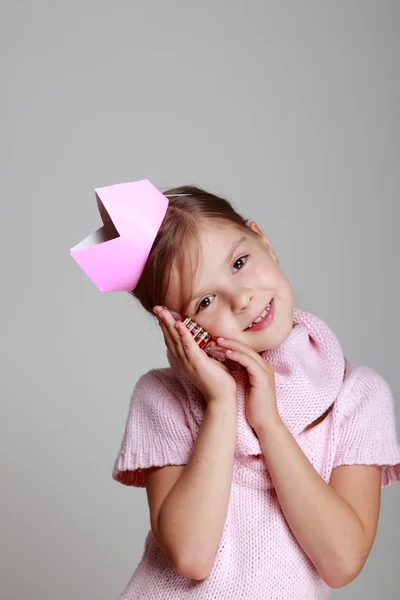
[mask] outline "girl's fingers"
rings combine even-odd
[[[184,324],[180,321],[176,321],[169,313],[168,316],[171,327],[171,333],[176,343],[176,347],[178,355],[183,359],[188,360],[193,352],[197,353],[198,349],[198,345],[194,340],[192,335]]]
[[[173,356],[175,359],[177,355],[175,344],[172,339],[168,330],[164,323],[161,320],[159,324],[162,330],[163,335],[165,344],[168,350]]]
[[[165,336],[167,344],[171,352],[171,347],[173,347],[173,354],[178,355],[181,359],[186,357],[186,349],[184,341],[182,341],[182,329],[178,330],[176,326],[176,322],[173,316],[167,311],[163,310],[159,316],[160,324],[165,332]],[[182,328],[189,333],[186,328],[182,324]]]
[[[171,330],[171,328],[166,321],[163,316],[159,315],[158,316],[158,321],[163,333],[164,339],[167,346],[169,350],[173,352],[174,354],[176,353],[175,348],[176,350],[176,341],[173,336]]]
[[[159,320],[162,321],[170,333],[172,337],[176,340],[180,338],[179,337],[176,333],[176,331],[174,327],[175,320],[169,312],[163,309],[159,315]]]
[[[194,340],[192,335],[186,327],[181,321],[175,321],[174,317],[170,314],[168,310],[162,309],[158,309],[156,313],[163,331],[165,332],[164,337],[166,340],[167,346],[169,344],[174,347],[174,354],[178,356],[182,360],[188,360],[191,354],[198,351],[198,345]]]
[[[226,339],[218,337],[217,339],[218,345],[228,350],[248,356],[252,360],[265,368],[267,362],[256,352],[248,346],[242,343],[235,340]]]
[[[178,334],[180,339],[180,346],[182,350],[183,355],[187,360],[193,351],[197,352],[198,345],[193,338],[193,336],[182,322],[179,321],[174,324],[174,327]]]
[[[159,326],[161,327],[164,339],[165,342],[169,351],[174,355],[176,354],[175,349],[175,345],[172,338],[171,334],[170,329],[167,324],[164,314],[167,311],[163,311],[161,307],[157,306],[152,309],[157,318]]]
[[[256,376],[258,370],[258,374],[260,374],[260,363],[254,358],[248,354],[240,351],[234,351],[228,349],[226,352],[229,359],[237,362],[243,366],[247,369],[249,374]]]
[[[260,376],[263,378],[270,371],[271,367],[258,353],[248,346],[234,340],[225,340],[217,337],[218,344],[227,350],[227,358],[228,358],[238,363],[247,369],[249,376],[253,378],[253,382],[259,381]]]

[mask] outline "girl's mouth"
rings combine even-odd
[[[259,331],[264,329],[269,326],[272,321],[274,317],[275,311],[275,307],[274,300],[273,298],[258,319],[245,329],[245,331]]]

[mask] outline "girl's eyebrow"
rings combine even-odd
[[[239,246],[246,240],[246,236],[243,235],[240,239],[235,241],[231,246],[230,252],[228,254],[225,260],[225,265],[226,263],[230,263],[232,259],[234,254]]]
[[[231,261],[235,252],[236,252],[238,247],[245,241],[246,241],[246,236],[244,235],[239,239],[235,240],[230,247],[230,249],[225,259],[224,264],[230,264]],[[205,293],[198,293],[195,295],[193,295],[190,301],[190,302],[188,307],[189,309],[193,302],[194,302],[204,294]]]

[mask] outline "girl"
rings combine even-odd
[[[170,367],[153,369],[140,377],[133,394],[123,440],[111,476],[122,484],[146,488],[151,525],[140,562],[119,600],[198,599],[328,599],[332,588],[341,588],[356,578],[366,562],[376,534],[382,488],[400,480],[400,451],[397,439],[392,396],[387,382],[369,367],[346,360],[336,336],[321,319],[295,305],[292,286],[281,269],[270,242],[258,225],[241,217],[226,200],[194,187],[186,186],[164,192],[170,203],[136,289],[131,291],[148,313],[156,315],[165,340]],[[191,317],[229,352],[226,365],[209,357],[197,344],[188,330],[162,306]]]

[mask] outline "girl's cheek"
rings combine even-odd
[[[271,262],[261,264],[261,263],[256,264],[249,275],[249,283],[257,288],[257,284],[263,282],[263,283],[267,282],[268,286],[275,287],[277,283],[282,283],[285,277],[282,271],[278,270],[275,264],[271,258]]]
[[[198,323],[202,328],[210,334],[213,339],[220,336],[223,337],[229,337],[229,333],[232,329],[232,324],[230,324],[226,314],[222,314],[224,311],[219,311],[214,314],[212,319],[204,318],[201,319],[201,323]],[[197,322],[195,318],[193,319]]]
[[[232,337],[236,331],[235,330],[235,326],[237,327],[236,323],[234,323],[232,317],[224,313],[219,315],[217,319],[213,328],[213,333],[211,334],[214,339],[217,337],[223,337],[228,339]]]
[[[271,265],[270,265],[264,261],[253,260],[251,266],[248,271],[249,280],[250,279],[254,280],[254,278],[267,274],[271,272],[272,272],[272,262]]]

